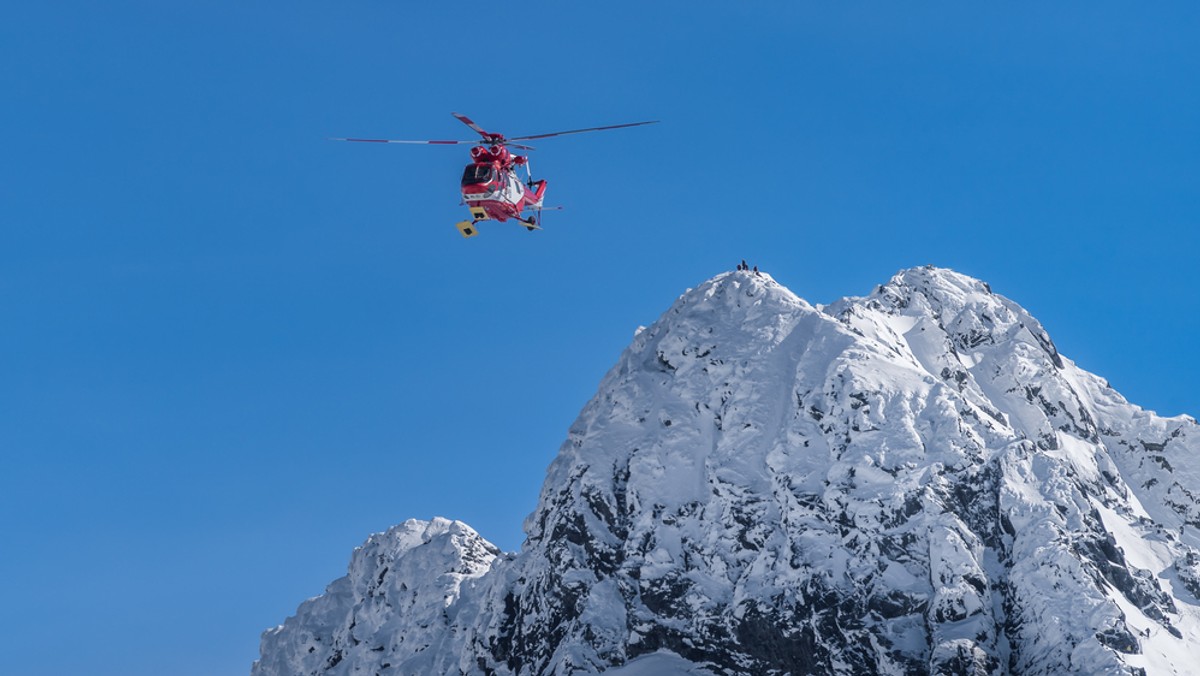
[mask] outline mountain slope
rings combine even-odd
[[[1062,357],[1036,319],[980,282],[945,269],[923,268],[903,271],[869,295],[815,308],[763,275],[744,271],[722,274],[683,295],[655,324],[639,333],[572,426],[525,527],[528,538],[520,553],[503,556],[462,524],[407,522],[403,546],[379,547],[374,536],[355,556],[350,572],[281,627],[267,632],[254,674],[561,674],[598,672],[650,654],[714,673],[1137,673],[1200,673],[1186,656],[1200,650],[1200,467],[1200,432],[1192,418],[1161,418],[1128,403],[1102,381]],[[393,581],[371,585],[371,575],[386,566]]]

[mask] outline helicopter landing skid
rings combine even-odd
[[[479,235],[476,225],[480,220],[473,221],[461,221],[455,224],[456,227],[464,238],[469,238]],[[519,219],[517,221],[529,231],[541,230],[542,229],[535,219],[531,218],[529,220]]]
[[[462,221],[455,224],[457,229],[458,229],[464,238],[470,238],[478,235],[478,231],[474,224],[477,222],[469,221]]]

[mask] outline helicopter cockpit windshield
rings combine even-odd
[[[464,171],[461,183],[462,186],[468,186],[486,184],[492,183],[496,178],[496,173],[495,168],[490,164],[481,163],[475,164],[467,165]]]

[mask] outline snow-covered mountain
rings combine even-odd
[[[264,636],[254,676],[381,674],[561,675],[611,670],[618,674],[1200,674],[1200,430],[1192,417],[1163,418],[1127,402],[1104,381],[1061,356],[1037,320],[979,280],[929,267],[903,271],[869,295],[816,308],[760,273],[724,273],[685,293],[654,325],[639,332],[575,422],[550,469],[520,553],[502,553],[461,522],[412,520],[372,537],[354,553],[348,574]]]

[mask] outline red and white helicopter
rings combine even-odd
[[[470,151],[472,162],[465,167],[461,182],[462,199],[471,212],[472,220],[459,222],[456,226],[465,238],[478,235],[477,223],[490,219],[503,222],[511,218],[519,221],[530,231],[540,229],[540,215],[543,210],[558,208],[543,206],[546,180],[533,181],[530,171],[528,157],[511,153],[508,147],[531,151],[533,147],[515,142],[572,134],[653,124],[658,121],[647,121],[523,136],[508,139],[504,135],[485,131],[469,118],[458,113],[451,114],[480,135],[484,143],[471,140],[405,140],[350,138],[337,138],[332,140],[353,142],[444,145],[475,145]],[[524,183],[517,177],[517,166],[525,166],[527,179]],[[532,212],[528,217],[521,217],[525,210]]]

